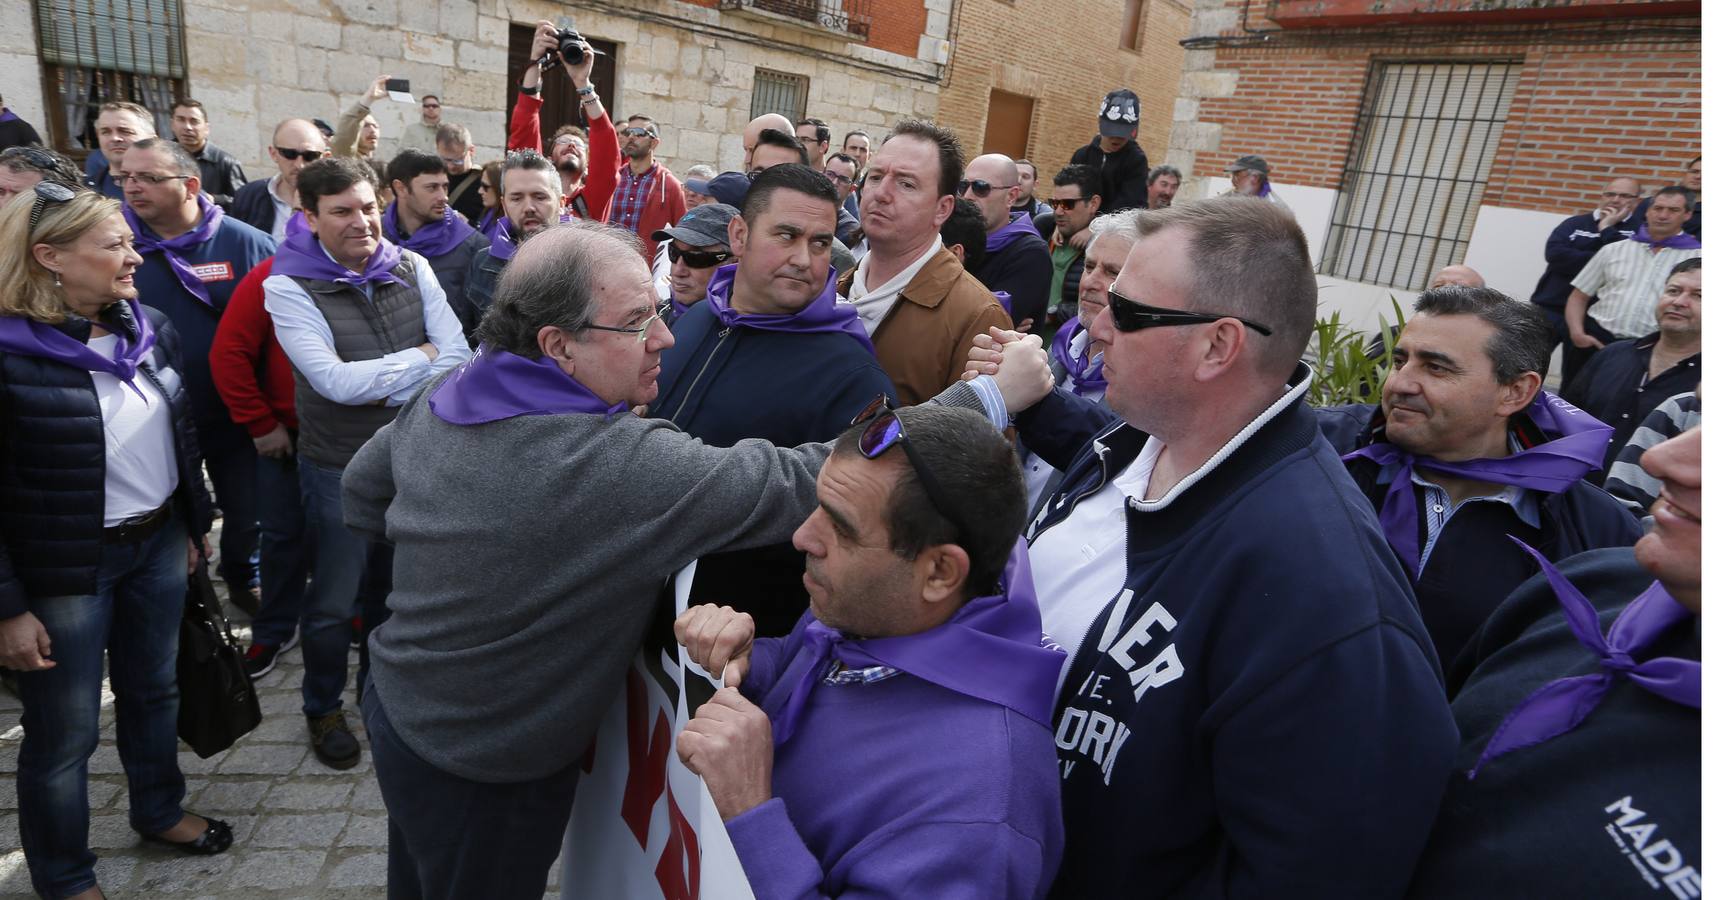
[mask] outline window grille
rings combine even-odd
[[[809,84],[808,77],[759,68],[755,72],[750,114],[753,119],[769,113],[777,113],[786,117],[792,122],[805,118]]]
[[[1374,63],[1339,192],[1334,205],[1321,272],[1346,279],[1420,291],[1433,271],[1463,260],[1521,67],[1517,62],[1456,63]]]
[[[35,0],[38,39],[45,79],[57,93],[59,102],[49,110],[50,130],[57,148],[67,151],[95,149],[94,121],[101,103],[122,100],[138,103],[153,111],[159,135],[171,135],[172,103],[183,91],[186,71],[181,0]]]

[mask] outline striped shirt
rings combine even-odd
[[[1640,517],[1646,516],[1659,495],[1662,483],[1641,468],[1638,461],[1645,451],[1700,424],[1702,407],[1695,392],[1678,394],[1667,399],[1647,416],[1628,442],[1618,453],[1604,484],[1605,489]]]
[[[1610,332],[1624,340],[1649,334],[1657,329],[1655,309],[1665,285],[1669,271],[1681,261],[1701,257],[1701,249],[1661,248],[1653,251],[1647,243],[1627,239],[1601,247],[1572,281],[1572,287],[1597,300],[1587,309],[1590,316]]]

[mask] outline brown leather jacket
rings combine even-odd
[[[898,405],[914,405],[936,396],[962,376],[974,337],[992,326],[1010,330],[1014,325],[998,299],[966,270],[951,252],[937,252],[916,274],[874,332],[873,341],[880,365],[896,388]],[[860,275],[859,267],[839,281],[838,293],[847,298],[853,278]]]

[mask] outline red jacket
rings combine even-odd
[[[687,212],[683,183],[659,161],[648,174],[655,180],[650,186],[642,213],[637,224],[636,233],[643,244],[646,262],[653,263],[658,243],[650,237],[656,232],[674,226]],[[625,180],[630,172],[628,163],[620,166],[616,176],[619,181]]]
[[[218,324],[209,355],[210,368],[217,391],[228,408],[232,419],[256,439],[270,433],[280,424],[292,431],[298,430],[292,365],[276,340],[272,321],[264,306],[263,281],[271,275],[273,258],[268,258],[250,271],[235,287]]]
[[[566,208],[573,209],[575,200],[581,192],[588,217],[596,221],[607,222],[621,162],[618,137],[612,123],[605,113],[588,120],[587,160],[585,180],[563,199]],[[544,100],[520,92],[511,116],[507,151],[527,149],[546,154],[542,141],[539,114]]]

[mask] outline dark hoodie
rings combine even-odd
[[[1079,148],[1072,156],[1070,162],[1094,167],[1101,173],[1103,200],[1099,215],[1127,209],[1140,209],[1145,207],[1147,200],[1146,180],[1149,168],[1146,155],[1135,139],[1131,140],[1117,153],[1107,154],[1100,147],[1100,134],[1087,146]]]

